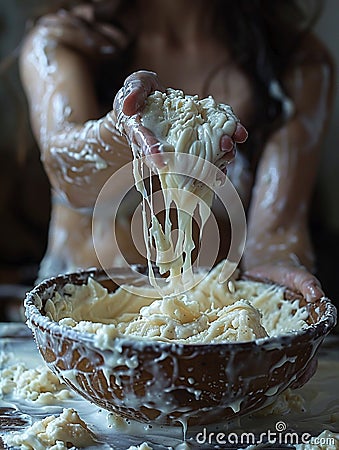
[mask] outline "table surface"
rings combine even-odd
[[[253,433],[257,436],[264,432],[277,430],[279,426],[299,434],[307,433],[316,436],[326,429],[338,433],[339,429],[339,335],[330,335],[325,340],[320,350],[318,369],[313,378],[303,387],[296,392],[304,398],[306,411],[290,411],[285,414],[254,415],[242,418],[231,424],[224,424],[188,429],[186,433],[186,442],[183,444],[183,431],[181,427],[152,427],[142,424],[124,424],[123,428],[107,424],[108,412],[100,409],[75,394],[72,399],[48,406],[37,406],[30,402],[11,398],[5,394],[0,401],[0,448],[5,448],[1,442],[1,435],[8,433],[22,431],[32,423],[49,415],[59,415],[64,408],[75,408],[80,416],[94,432],[100,441],[99,445],[87,449],[110,449],[125,450],[132,446],[147,442],[153,450],[170,449],[221,449],[246,447],[246,445],[218,445],[215,440],[217,433],[228,435],[235,433],[239,436],[240,432]],[[37,349],[27,326],[22,323],[0,323],[0,368],[9,365],[23,363],[29,368],[45,365]],[[270,446],[252,447],[250,448],[294,448],[270,444]]]

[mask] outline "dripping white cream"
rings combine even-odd
[[[237,120],[230,106],[216,103],[212,97],[201,99],[196,96],[189,96],[178,90],[169,89],[165,92],[156,91],[148,97],[141,115],[141,124],[152,132],[160,144],[160,155],[140,157],[138,145],[131,143],[134,157],[133,167],[136,187],[143,196],[143,219],[144,233],[151,283],[159,289],[159,283],[155,280],[152,263],[152,245],[155,253],[154,262],[161,274],[169,273],[167,290],[162,288],[162,294],[169,295],[184,291],[192,277],[192,255],[195,245],[192,235],[192,224],[195,211],[199,211],[201,232],[209,216],[214,193],[213,188],[220,185],[222,178],[221,170],[225,163],[220,145],[221,137],[226,134],[232,137],[237,125]],[[147,191],[144,178],[147,165],[157,174],[160,182],[165,214],[164,224],[160,224],[153,204],[153,189],[151,176],[149,191]],[[171,207],[175,210],[177,217],[177,232],[174,237],[172,221],[170,215]],[[146,209],[150,210],[150,218],[147,217]]]

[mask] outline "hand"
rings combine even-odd
[[[290,261],[281,262],[266,264],[249,269],[245,271],[244,275],[257,279],[270,281],[287,287],[293,291],[299,293],[309,302],[314,302],[325,296],[325,295],[317,278],[309,272],[306,268],[301,265],[297,265]]]
[[[226,164],[230,163],[235,157],[236,152],[236,148],[235,143],[242,143],[246,141],[248,136],[248,133],[244,126],[238,121],[235,132],[232,136],[224,135],[221,138],[220,145],[221,149],[224,153],[223,159],[225,160]]]
[[[141,149],[141,153],[147,156],[151,155],[154,164],[162,164],[161,159],[156,157],[161,153],[162,146],[153,134],[146,128],[141,125],[139,113],[141,113],[143,107],[146,99],[154,90],[165,91],[156,73],[145,71],[140,71],[132,74],[125,80],[123,88],[118,92],[113,105],[118,122],[122,124],[123,131],[131,142],[136,144]],[[222,160],[225,162],[225,166],[233,160],[235,156],[235,144],[244,142],[247,138],[248,134],[242,123],[238,122],[235,130],[232,136],[222,135],[220,142],[220,147],[223,154]]]
[[[293,291],[299,293],[309,302],[314,302],[325,296],[320,284],[316,277],[307,271],[307,269],[300,265],[297,265],[289,261],[282,263],[283,262],[262,265],[248,270],[244,272],[244,276],[250,276],[251,278],[270,281],[287,287]],[[305,384],[312,378],[316,371],[317,367],[317,358],[312,358],[307,365],[303,373],[294,381],[290,387],[293,389],[301,388]]]
[[[105,58],[114,56],[119,49],[124,49],[127,45],[127,39],[124,33],[109,23],[109,19],[106,15],[106,21],[98,20],[96,16],[95,5],[81,5],[70,11],[61,9],[56,14],[48,14],[40,18],[37,22],[37,26],[41,31],[41,35],[55,41],[59,44],[66,46],[90,58]]]
[[[124,85],[119,91],[114,99],[113,108],[114,115],[117,119],[117,126],[123,134],[125,134],[131,145],[135,145],[139,154],[153,159],[149,162],[159,167],[164,164],[161,160],[161,144],[150,130],[143,126],[140,120],[140,116],[147,97],[156,90],[163,91],[164,89],[156,73],[147,71],[138,71],[126,78]]]

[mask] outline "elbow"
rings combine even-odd
[[[41,159],[53,190],[62,203],[75,210],[93,208],[97,197],[101,187],[98,188],[98,180],[93,180],[93,173],[86,171],[86,167],[82,166],[78,161],[68,161],[63,157],[68,154],[65,148],[63,153],[60,149],[48,148],[43,153]]]

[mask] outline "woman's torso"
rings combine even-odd
[[[121,85],[111,86],[109,79],[122,80],[133,71],[145,69],[157,72],[164,86],[183,90],[186,94],[197,94],[201,97],[211,95],[219,102],[230,104],[244,125],[249,128],[255,114],[255,95],[251,81],[241,68],[234,63],[226,47],[212,39],[182,48],[172,47],[168,43],[152,47],[146,38],[137,40],[138,44],[129,55],[129,63],[121,65],[123,72],[116,76],[116,66],[114,62],[102,66],[106,76],[101,77],[101,70],[97,71],[96,79],[100,88],[103,114],[110,110],[114,96]],[[62,272],[99,265],[98,256],[103,255],[105,261],[111,260],[111,265],[121,264],[121,258],[125,258],[130,263],[142,263],[146,260],[135,248],[129,225],[136,204],[132,202],[131,207],[124,207],[124,213],[115,224],[118,241],[118,249],[114,243],[111,220],[104,217],[101,220],[100,231],[103,245],[95,249],[93,244],[91,211],[76,211],[55,199],[51,219],[48,249],[42,264],[39,277],[44,278],[58,272]],[[228,173],[246,206],[250,195],[252,180],[248,157],[243,155],[239,148],[237,157],[230,167]],[[214,212],[218,221],[222,223],[225,219],[225,213],[217,205]],[[220,257],[226,257],[226,241],[220,244],[225,247],[225,251],[221,251]],[[106,86],[101,82],[107,80]]]

